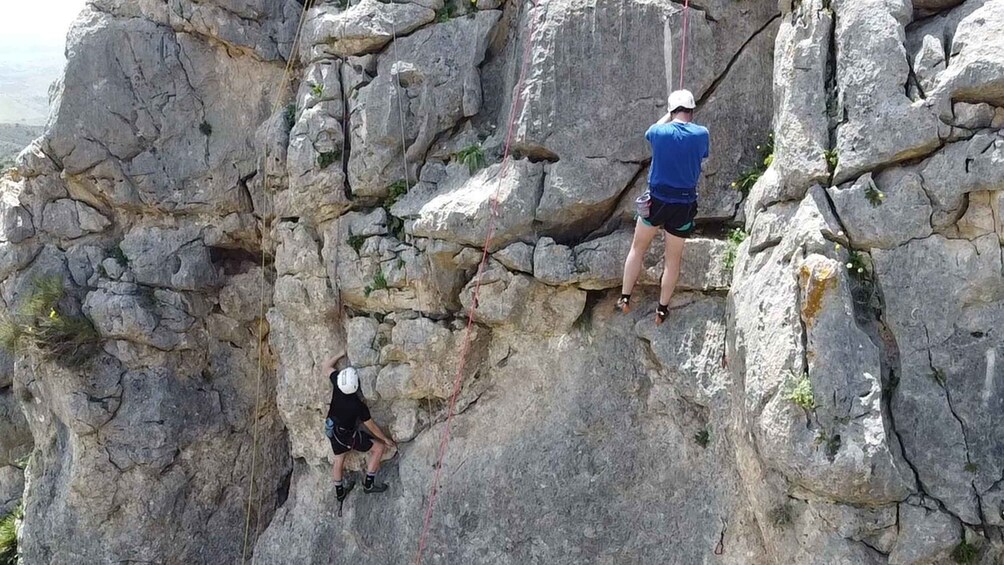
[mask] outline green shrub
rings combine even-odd
[[[61,311],[59,304],[64,295],[61,277],[46,277],[33,280],[31,291],[20,310],[0,323],[0,346],[11,354],[23,349],[40,354],[43,359],[68,367],[77,367],[91,359],[98,351],[100,340],[90,321],[81,316],[71,316]]]
[[[813,410],[815,406],[812,384],[807,373],[796,381],[786,394],[784,399],[788,400],[807,411]]]
[[[475,144],[456,152],[455,157],[469,168],[469,172],[472,174],[486,166],[486,160],[484,151],[480,144]]]
[[[310,88],[311,92],[314,97],[319,98],[323,97],[324,89],[322,84],[311,84]]]
[[[382,290],[388,288],[388,283],[384,274],[382,270],[374,274],[373,284],[372,286],[374,290]]]
[[[296,104],[288,104],[285,109],[283,115],[287,131],[291,130],[295,124],[296,118]]]
[[[199,131],[204,135],[208,137],[212,134],[213,130],[212,126],[207,121],[203,121],[199,126]]]
[[[20,506],[0,520],[0,565],[18,565],[18,542],[16,532],[17,522],[23,518],[23,512]]]
[[[324,169],[341,159],[342,155],[340,151],[333,151],[331,152],[323,152],[318,155],[317,164],[319,168]]]
[[[745,231],[740,228],[736,228],[729,233],[728,240],[728,244],[725,253],[724,264],[727,269],[732,270],[734,267],[737,256],[739,246],[744,242],[748,235]]]
[[[774,136],[771,132],[766,143],[757,146],[758,156],[756,163],[751,167],[745,170],[736,181],[731,183],[732,188],[739,191],[744,196],[746,196],[762,175],[769,167],[773,163],[774,143]]]
[[[963,565],[971,565],[977,563],[979,552],[978,548],[974,545],[962,540],[955,548],[952,552],[951,556],[954,562]]]

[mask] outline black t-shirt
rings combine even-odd
[[[333,387],[332,397],[327,416],[339,426],[347,428],[354,429],[361,423],[371,419],[369,409],[357,394],[347,395],[340,390],[337,385],[337,372],[332,372],[329,377]]]

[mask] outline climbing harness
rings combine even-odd
[[[248,480],[244,535],[242,550],[241,564],[246,563],[250,531],[252,501],[254,497],[254,484],[257,466],[257,454],[259,446],[259,434],[261,410],[261,388],[264,369],[264,347],[265,325],[266,249],[265,240],[266,234],[265,217],[263,213],[260,245],[261,250],[258,339],[258,353],[252,440],[251,467]],[[311,2],[303,2],[300,16],[280,83],[277,88],[269,118],[272,123],[281,103],[289,79],[307,12]],[[259,532],[261,521],[262,489],[259,489],[256,522],[256,538]],[[267,189],[266,157],[263,153],[261,160],[261,169],[263,176],[263,187]]]

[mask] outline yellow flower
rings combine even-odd
[[[56,319],[58,316],[57,312],[53,309],[51,309],[49,316],[50,319]]]
[[[858,268],[857,272],[859,273],[859,274],[864,272],[863,268]]]
[[[849,262],[849,263],[846,264],[846,266],[848,269],[852,269],[853,268],[853,264]]]
[[[835,244],[835,250],[839,251],[843,247],[839,244]]]

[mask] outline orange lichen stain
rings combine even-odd
[[[824,265],[817,268],[813,268],[803,263],[800,269],[800,286],[803,292],[803,299],[801,313],[803,319],[807,326],[811,326],[814,322],[822,307],[823,298],[826,290],[836,282],[835,271],[830,265]]]

